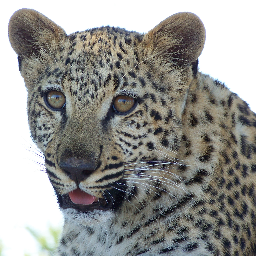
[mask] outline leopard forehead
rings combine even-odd
[[[92,101],[94,105],[101,104],[104,98],[111,97],[120,94],[130,95],[135,97],[138,91],[137,87],[145,87],[147,78],[142,70],[139,70],[140,63],[143,62],[136,53],[136,48],[142,39],[142,35],[135,33],[131,33],[124,30],[106,27],[73,34],[67,37],[60,49],[57,56],[45,69],[42,73],[44,74],[41,78],[42,89],[54,88],[62,90],[68,95],[77,99],[77,104],[80,110],[85,108]]]
[[[172,75],[164,79],[163,72],[158,68],[159,75],[156,74],[156,70],[151,63],[151,69],[148,64],[153,57],[145,57],[143,52],[139,46],[144,36],[135,32],[129,32],[123,29],[106,27],[104,27],[75,33],[68,36],[60,47],[53,59],[47,57],[48,63],[40,73],[42,74],[37,82],[41,86],[32,88],[40,93],[52,89],[61,90],[69,100],[73,102],[73,107],[77,113],[90,114],[90,107],[93,112],[97,111],[105,113],[114,97],[118,95],[125,95],[145,101],[148,101],[154,109],[159,108],[159,103],[163,108],[164,113],[168,102],[173,103],[173,95],[164,94],[171,88],[172,80],[176,81],[179,80],[179,71],[172,69]]]

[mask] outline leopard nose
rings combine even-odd
[[[86,179],[97,169],[96,162],[94,161],[87,162],[82,159],[81,159],[74,157],[69,157],[71,158],[62,159],[59,163],[59,167],[74,181],[78,184]]]

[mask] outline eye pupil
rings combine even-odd
[[[125,113],[131,110],[133,107],[135,103],[135,99],[131,97],[123,95],[119,95],[121,96],[117,96],[114,101],[114,108],[117,112],[121,113]]]
[[[58,91],[51,91],[47,93],[46,97],[46,101],[48,105],[52,108],[56,110],[59,109],[61,109],[65,104],[66,100],[64,94]]]

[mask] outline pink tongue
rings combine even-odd
[[[69,196],[71,200],[74,204],[89,205],[93,203],[95,200],[96,202],[96,197],[89,194],[79,189],[77,189],[75,190],[70,192],[69,195]]]

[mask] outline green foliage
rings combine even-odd
[[[58,245],[60,237],[61,232],[61,228],[57,228],[50,226],[49,226],[47,235],[43,235],[41,234],[37,231],[29,227],[26,227],[27,230],[32,236],[36,241],[39,247],[39,256],[52,256]],[[25,256],[30,256],[29,254],[25,254]]]
[[[4,255],[3,254],[3,249],[4,247],[2,241],[0,239],[0,256]]]
[[[39,249],[38,253],[35,255],[40,256],[53,256],[56,249],[58,245],[61,233],[61,228],[59,227],[54,227],[49,225],[47,232],[44,236],[41,233],[30,227],[26,227],[26,229],[35,240],[37,242]],[[6,255],[4,252],[4,245],[1,239],[0,241],[0,256],[2,256]],[[25,253],[25,255],[23,256],[33,256],[29,253]]]

